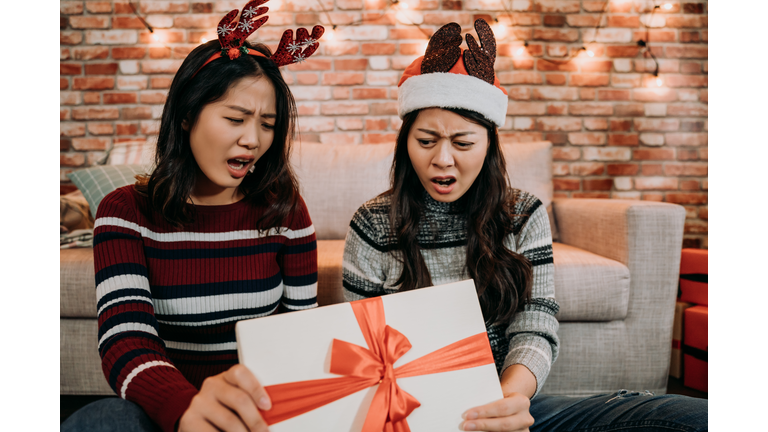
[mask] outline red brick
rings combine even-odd
[[[426,25],[434,25],[441,26],[452,22],[456,22],[462,26],[471,25],[472,21],[470,15],[462,12],[432,12],[430,13],[425,13],[423,18]],[[447,10],[444,6],[442,10]]]
[[[644,192],[642,198],[642,200],[651,201],[661,202],[664,200],[664,196],[662,193],[654,192]]]
[[[322,104],[321,109],[321,114],[326,115],[345,115],[368,114],[370,110],[368,103],[348,102],[327,102]]]
[[[628,90],[598,90],[598,99],[601,100],[626,101],[630,100],[631,92]]]
[[[554,178],[552,181],[554,190],[580,190],[581,186],[581,180],[577,179],[572,179]]]
[[[630,15],[626,16],[618,15],[609,15],[608,20],[607,27],[621,27],[636,28],[640,27],[640,19],[639,15]]]
[[[633,34],[633,41],[637,41],[641,40],[653,42],[677,42],[677,33],[674,31],[657,29],[659,30],[650,30],[646,36],[646,31],[635,31]]]
[[[551,103],[547,105],[547,115],[557,116],[566,114],[568,106],[564,103]]]
[[[513,87],[508,90],[508,98],[512,100],[531,100],[531,89],[527,87]]]
[[[666,75],[662,78],[664,79],[664,84],[669,87],[708,87],[708,75]]]
[[[65,137],[76,137],[85,135],[85,123],[77,123],[72,122],[68,123],[60,123],[60,136]]]
[[[626,87],[633,88],[641,86],[641,76],[638,74],[612,74],[612,80],[611,85],[614,87]]]
[[[82,66],[79,64],[74,64],[60,63],[60,75],[78,75],[82,73]]]
[[[666,136],[666,144],[673,146],[703,146],[707,145],[708,141],[708,133],[667,133]]]
[[[561,86],[566,84],[566,76],[563,74],[546,74],[546,83],[549,85],[554,85]]]
[[[702,221],[690,220],[685,220],[684,233],[688,234],[692,233],[705,234],[708,232],[707,222]]]
[[[149,47],[149,58],[154,59],[162,59],[171,57],[171,47]]]
[[[368,59],[342,59],[340,60],[334,60],[334,66],[335,70],[366,70],[368,63]]]
[[[111,142],[111,139],[105,138],[74,138],[72,141],[72,147],[76,150],[106,150]]]
[[[607,174],[613,176],[627,176],[636,175],[639,169],[638,164],[607,164]]]
[[[583,176],[601,175],[605,172],[605,167],[603,163],[595,162],[579,162],[571,164],[570,170],[574,175]]]
[[[396,50],[396,45],[393,43],[363,43],[361,47],[362,49],[362,54],[367,55],[389,55],[393,54]]]
[[[664,173],[668,176],[689,176],[706,177],[708,174],[708,165],[705,163],[674,163],[664,165]]]
[[[146,55],[147,49],[142,47],[113,47],[112,50],[112,58],[117,60],[120,59],[143,59]]]
[[[640,48],[638,45],[634,44],[635,45],[611,45],[606,47],[606,55],[613,58],[622,57],[628,57],[632,58],[636,57],[639,52]]]
[[[645,108],[643,104],[638,104],[635,103],[631,104],[619,104],[615,106],[615,115],[621,117],[631,117],[644,116]]]
[[[88,123],[88,132],[93,135],[110,135],[114,134],[114,129],[112,123]]]
[[[680,72],[684,74],[697,74],[701,73],[702,69],[701,63],[694,61],[686,62],[681,63],[680,68]]]
[[[665,56],[669,58],[695,58],[708,59],[708,45],[682,45],[680,46],[665,46]]]
[[[85,104],[100,104],[101,102],[101,93],[96,91],[92,92],[84,92],[83,95],[83,100]]]
[[[180,15],[175,17],[173,27],[178,29],[183,28],[196,28],[203,29],[216,28],[221,17],[213,15]]]
[[[363,144],[394,144],[397,137],[397,133],[363,133]]]
[[[424,28],[425,32],[423,32],[417,28],[390,28],[389,31],[389,39],[429,39],[433,31],[425,29]]]
[[[632,127],[632,122],[629,120],[623,120],[611,119],[610,126],[610,131],[630,131]]]
[[[511,133],[500,133],[499,136],[501,142],[505,144],[515,143],[536,142],[544,140],[543,135],[539,132],[515,132]]]
[[[604,74],[571,74],[571,78],[570,85],[575,86],[608,86],[610,79],[610,75]]]
[[[541,84],[543,83],[541,74],[537,72],[498,72],[497,77],[502,85],[517,84]]]
[[[676,119],[653,119],[639,118],[634,120],[634,126],[636,131],[675,131],[679,129],[680,120]]]
[[[137,102],[137,97],[136,93],[104,93],[104,99],[103,103],[106,105],[111,104],[132,104]]]
[[[332,56],[353,55],[358,54],[359,48],[359,44],[356,42],[349,42],[337,41],[332,44],[328,44],[321,46],[321,50],[323,50],[324,55]]]
[[[81,92],[63,91],[60,94],[60,105],[80,105],[82,98]]]
[[[579,90],[580,100],[593,101],[596,99],[596,93],[597,95],[596,89],[592,88],[582,88],[580,89]]]
[[[317,73],[297,73],[296,76],[297,83],[301,85],[314,85],[319,83],[319,77]]]
[[[663,166],[660,164],[642,164],[642,175],[647,176],[661,176],[663,173]]]
[[[568,164],[566,163],[553,163],[552,166],[553,176],[559,177],[564,176],[566,176],[570,174],[570,169]]]
[[[681,31],[680,34],[680,42],[687,43],[696,43],[701,42],[701,39],[699,31]]]
[[[653,149],[637,149],[632,152],[632,158],[635,160],[675,160],[675,154],[673,149],[659,148],[655,148]]]
[[[150,87],[154,89],[161,89],[170,88],[171,83],[173,79],[170,77],[150,77]]]
[[[537,120],[537,129],[544,131],[576,131],[581,130],[582,126],[581,119],[577,118],[550,118],[544,117]]]
[[[511,26],[538,26],[542,25],[542,19],[540,14],[530,13],[512,13],[510,14],[503,14],[497,15],[497,19],[502,25]]]
[[[640,190],[678,190],[678,181],[676,178],[658,177],[638,177],[634,179],[635,189]]]
[[[534,69],[534,59],[513,59],[512,63],[514,68],[520,70],[529,70]],[[540,67],[537,66],[538,70],[545,70]],[[545,69],[548,70],[558,70],[556,69]],[[538,61],[537,64],[538,65]]]
[[[675,90],[667,88],[639,88],[632,91],[632,95],[634,100],[645,102],[671,102],[677,100],[677,95]]]
[[[545,15],[543,21],[543,25],[547,27],[563,27],[566,22],[566,17],[562,15]]]
[[[580,14],[578,15],[567,15],[566,20],[567,24],[571,27],[596,27],[600,23],[601,15],[597,14]]]
[[[666,28],[697,28],[702,27],[702,18],[704,17],[693,15],[673,15],[666,17]]]
[[[119,111],[115,108],[100,108],[85,107],[81,108],[73,108],[72,115],[75,120],[98,120],[115,119],[119,118]]]
[[[83,1],[60,1],[60,13],[64,15],[75,15],[83,13]]]
[[[546,104],[539,102],[510,102],[508,105],[507,115],[544,115],[546,112]]]
[[[150,91],[146,92],[142,92],[140,95],[140,102],[143,104],[164,104],[166,100],[167,96],[167,92],[157,91]]]
[[[702,104],[683,104],[675,105],[671,104],[667,106],[667,114],[670,116],[694,116],[707,117],[708,113],[708,105]],[[703,122],[698,122],[697,127],[699,131],[703,129]],[[689,127],[690,129],[690,121],[688,121]]]
[[[566,160],[570,161],[579,160],[581,155],[580,149],[571,147],[552,147],[552,154],[553,160]]]
[[[611,190],[613,187],[613,179],[584,179],[583,181],[584,191],[602,191]]]
[[[588,199],[610,199],[610,194],[606,192],[574,192],[572,195],[573,198]]]
[[[185,0],[177,0],[175,1],[164,1],[142,2],[140,4],[140,11],[144,14],[176,13],[186,13],[189,9],[189,2]]]
[[[608,120],[604,118],[587,118],[583,120],[584,126],[587,130],[608,130]]]
[[[708,218],[708,207],[706,206],[702,207],[701,206],[698,210],[698,217],[701,219],[707,220]]]
[[[551,44],[546,47],[547,55],[551,57],[565,57],[568,53],[568,47],[562,44]]]
[[[139,125],[136,123],[116,123],[116,135],[134,135],[138,133],[139,129]]]
[[[398,109],[398,102],[375,102],[370,104],[370,115],[397,115]]]
[[[204,2],[193,2],[192,5],[192,12],[195,13],[211,13],[214,11],[213,4],[214,3]]]
[[[311,58],[308,60],[297,64],[293,64],[288,67],[290,71],[324,71],[331,70],[331,60],[327,59],[321,59]]]
[[[142,29],[146,27],[137,16],[117,16],[113,18],[112,24],[112,28],[117,29]]]
[[[547,133],[544,139],[551,142],[552,144],[557,146],[564,145],[568,143],[568,138],[566,133]]]
[[[85,153],[60,153],[60,166],[67,167],[73,167],[82,166],[85,162]]]
[[[532,88],[532,98],[535,100],[578,100],[578,94],[577,89],[571,88],[550,87]]]
[[[78,31],[60,31],[60,45],[77,45],[81,43],[83,39],[82,32]]]
[[[363,84],[365,80],[365,73],[347,73],[331,72],[327,72],[323,73],[322,84],[325,85],[356,85]]]
[[[635,146],[639,145],[638,134],[609,134],[608,141],[609,145],[626,146]]]
[[[614,110],[612,105],[608,103],[599,103],[577,102],[572,102],[569,107],[569,115],[593,115],[608,116],[613,115]]]
[[[666,194],[666,201],[671,203],[682,204],[707,204],[707,193],[675,193],[671,192]]]
[[[159,121],[141,121],[140,124],[140,129],[142,134],[147,135],[156,135],[159,133],[160,123]]]
[[[578,13],[580,10],[580,2],[577,0],[535,0],[533,7],[535,12],[550,13]]]
[[[696,149],[683,148],[679,148],[677,152],[677,159],[680,160],[695,160],[693,161],[699,160],[699,151]]]
[[[162,59],[164,60],[146,60],[141,62],[141,72],[147,74],[175,74],[181,65],[182,60]]]
[[[683,119],[680,130],[686,132],[700,132],[705,130],[705,120],[687,120]]]
[[[76,77],[73,80],[73,84],[72,88],[76,90],[95,90],[114,89],[115,79],[111,77],[90,77],[86,78]]]
[[[559,29],[537,29],[539,28],[533,30],[533,40],[553,41],[570,42],[576,42],[579,38],[579,31],[574,29],[561,30]]]
[[[112,13],[112,3],[109,1],[87,1],[85,4],[86,10],[90,13],[98,14],[99,13]]]
[[[580,66],[582,72],[611,72],[613,65],[613,61],[609,60],[583,60],[579,62]]]
[[[69,18],[69,22],[70,26],[74,29],[106,29],[110,27],[110,18],[102,16],[73,16]]]
[[[85,75],[112,75],[117,73],[118,69],[118,63],[93,63],[85,65]]]
[[[142,106],[138,107],[124,108],[122,110],[122,119],[126,120],[143,119],[152,119],[151,107]]]
[[[424,55],[424,43],[400,43],[399,52],[403,55]]]
[[[367,118],[365,121],[365,130],[386,130],[389,123],[387,119],[376,119]]]
[[[594,133],[577,132],[573,133],[569,133],[568,138],[569,142],[574,145],[604,145],[606,142],[606,135],[603,133]]]
[[[387,90],[384,88],[356,88],[352,90],[352,99],[386,99],[387,95]]]
[[[76,60],[106,59],[109,55],[109,47],[104,47],[94,46],[94,47],[72,48],[72,57]]]

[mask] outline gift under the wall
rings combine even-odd
[[[705,306],[708,306],[708,250],[700,249],[684,248],[681,254],[679,301],[687,302]]]
[[[272,432],[303,431],[424,431],[458,430],[462,413],[468,409],[503,398],[474,284],[469,280],[460,282],[341,304],[238,322],[236,328],[239,361],[252,371],[265,387],[273,403],[273,408],[262,413]]]
[[[683,351],[684,358],[683,373],[683,384],[687,387],[693,388],[704,392],[708,392],[708,306],[695,306],[685,310],[684,315],[684,328]]]

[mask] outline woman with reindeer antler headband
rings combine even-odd
[[[547,212],[539,199],[529,193],[510,187],[497,131],[505,122],[509,98],[493,72],[497,45],[490,27],[483,19],[474,22],[480,43],[470,34],[466,35],[467,50],[462,49],[461,27],[455,23],[446,24],[431,37],[425,55],[415,60],[404,72],[398,87],[399,116],[404,119],[396,141],[390,189],[361,206],[353,217],[346,240],[343,261],[343,280],[345,299],[349,301],[474,278],[504,396],[504,399],[463,412],[459,430],[506,431],[526,431],[707,430],[707,400],[676,396],[654,396],[647,392],[622,392],[583,399],[538,395],[559,352],[558,322],[555,316],[560,307],[555,299],[552,240]]]
[[[61,431],[262,431],[267,429],[258,409],[270,409],[270,399],[251,371],[238,364],[235,331],[236,321],[268,315],[280,310],[297,310],[317,307],[317,255],[314,229],[288,160],[296,119],[295,101],[278,68],[307,58],[317,50],[324,28],[316,25],[310,34],[306,29],[286,30],[274,54],[265,45],[246,42],[247,37],[267,21],[265,0],[257,0],[227,14],[217,26],[219,38],[197,47],[187,56],[173,79],[162,116],[153,171],[132,185],[115,190],[100,202],[95,222],[94,246],[99,332],[98,346],[106,379],[120,398],[103,399],[80,409],[62,424]]]

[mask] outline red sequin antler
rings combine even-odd
[[[324,34],[324,27],[318,25],[313,27],[311,36],[305,28],[299,28],[296,32],[296,41],[293,40],[293,32],[290,28],[284,32],[278,47],[271,58],[278,66],[282,66],[302,62],[311,56],[319,47],[318,39]]]
[[[260,18],[256,19],[257,17],[266,13],[268,10],[268,7],[258,7],[269,0],[254,0],[247,3],[240,14],[240,19],[237,21],[238,11],[237,9],[231,11],[221,19],[217,28],[218,37],[222,48],[222,56],[226,54],[231,59],[237,59],[241,54],[247,54],[247,51],[243,49],[243,44],[248,37],[268,20],[268,16],[264,16]]]

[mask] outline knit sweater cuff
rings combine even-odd
[[[191,403],[192,398],[198,394],[198,390],[192,388],[173,395],[173,397],[168,400],[161,411],[161,417],[154,419],[163,431],[164,432],[175,432],[175,428],[179,420]]]
[[[512,349],[511,349],[506,357],[502,370],[502,375],[505,369],[514,364],[521,364],[528,368],[536,378],[537,386],[536,390],[532,398],[536,396],[542,388],[551,368],[552,358],[551,345],[545,338],[538,336],[527,334],[529,335],[518,335]]]

